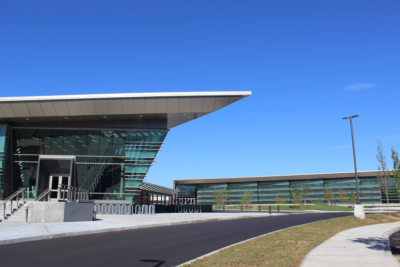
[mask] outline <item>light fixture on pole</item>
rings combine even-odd
[[[357,174],[356,157],[355,152],[354,137],[353,132],[352,119],[360,116],[358,115],[353,115],[355,116],[345,117],[342,119],[350,119],[351,134],[352,138],[353,155],[354,163],[355,172],[356,186],[357,200],[357,204],[360,204],[359,197],[358,180]]]

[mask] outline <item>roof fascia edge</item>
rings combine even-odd
[[[246,182],[253,182],[259,180],[265,180],[267,179],[271,181],[280,180],[305,180],[310,179],[308,180],[323,179],[333,179],[342,178],[347,176],[349,177],[355,174],[352,172],[339,172],[337,173],[324,173],[308,174],[286,175],[262,176],[237,177],[231,177],[209,178],[203,178],[181,179],[175,179],[174,182],[179,184],[180,183],[220,183],[234,181],[238,180],[242,180]],[[379,171],[372,170],[374,171],[360,171],[356,173],[360,176],[368,177],[376,175]]]
[[[99,94],[77,95],[64,95],[42,96],[13,97],[4,97],[0,98],[0,102],[20,102],[43,101],[51,101],[74,100],[88,100],[113,99],[136,98],[160,98],[183,97],[214,97],[235,96],[247,97],[253,93],[250,91],[211,91],[209,92],[174,92],[152,93],[129,93],[107,94]]]

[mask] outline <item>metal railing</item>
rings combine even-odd
[[[185,205],[190,204],[198,204],[198,202],[197,198],[187,198],[181,197],[176,201],[179,203],[175,203],[179,205],[181,204]]]
[[[61,200],[71,202],[69,201],[74,201],[79,199],[88,200],[89,198],[89,191],[85,189],[82,189],[77,187],[62,185],[58,188],[58,199]]]
[[[201,213],[201,205],[196,204],[192,204],[188,203],[190,204],[181,204],[175,205],[175,212],[180,213]]]
[[[29,208],[32,203],[37,201],[41,201],[43,199],[44,201],[45,197],[47,197],[47,201],[50,201],[50,195],[49,193],[51,192],[49,188],[44,191],[44,192],[34,199],[34,201],[29,204],[28,205],[25,210],[25,220],[26,224],[28,222],[28,218]]]
[[[292,205],[294,204],[279,204],[261,205],[250,204],[252,205],[246,205],[249,206],[257,207],[258,205],[258,210],[259,212],[263,212],[262,210],[262,206],[265,207],[269,207],[268,212],[269,210],[269,214],[272,214],[272,207],[277,207],[277,213],[280,213],[280,206],[285,206]],[[226,206],[229,210],[229,206],[239,206],[239,205],[227,205],[223,204],[222,206],[222,210],[225,211],[226,211]],[[240,209],[241,213],[242,211],[243,213],[245,205],[240,205]],[[251,211],[257,211],[255,210],[248,210]],[[313,205],[315,204],[311,204],[309,205]],[[235,208],[234,210],[236,210]]]
[[[19,197],[22,193],[22,203],[25,203],[25,188],[21,188],[10,196],[0,203],[0,207],[3,206],[3,215],[4,221],[6,218],[6,206],[8,201],[10,201],[10,214],[13,214],[13,210],[12,206],[13,199],[16,198],[17,204],[17,210],[19,207]]]
[[[100,204],[98,203],[94,205],[94,212],[95,214],[116,215],[154,215],[155,213],[155,205],[146,205],[124,204]]]
[[[39,195],[39,196],[34,199],[34,201],[30,203],[27,207],[28,208],[32,203],[36,201],[42,201],[40,200],[45,199],[45,197],[47,197],[47,201],[50,201],[50,194],[48,194],[52,191],[50,189],[46,189],[46,190]]]

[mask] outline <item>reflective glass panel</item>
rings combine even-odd
[[[15,132],[15,138],[16,144],[14,153],[19,154],[26,154],[26,130],[24,129],[15,129],[14,134]]]
[[[52,155],[64,155],[64,131],[62,130],[52,130]]]
[[[88,154],[91,155],[99,155],[100,149],[100,131],[96,130],[89,130],[88,133]]]
[[[52,134],[51,130],[43,129],[41,129],[40,132],[40,154],[52,154]]]
[[[87,131],[81,130],[77,130],[76,133],[76,155],[88,155],[88,135]]]
[[[64,151],[65,155],[75,155],[76,153],[76,139],[75,130],[64,130]]]
[[[40,149],[39,145],[40,141],[40,130],[36,129],[27,129],[26,132],[26,144],[25,153],[28,154],[38,154],[40,153]]]
[[[116,156],[125,156],[125,139],[126,135],[125,131],[114,131],[113,134],[113,155]]]
[[[112,156],[113,152],[113,145],[112,141],[113,135],[112,131],[101,131],[100,134],[100,155],[105,156]]]

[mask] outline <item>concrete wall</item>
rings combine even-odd
[[[70,202],[34,202],[29,206],[28,221],[30,223],[37,223],[62,222],[93,221],[93,202],[86,203]]]

